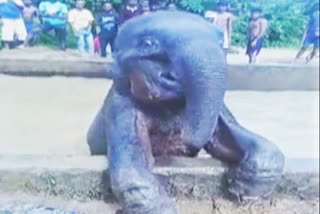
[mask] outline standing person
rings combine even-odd
[[[147,14],[151,13],[151,10],[149,5],[149,1],[147,0],[145,0],[141,2],[141,6],[142,14]]]
[[[266,33],[268,26],[268,21],[261,16],[262,10],[259,8],[255,8],[251,10],[251,19],[249,27],[249,36],[246,54],[249,56],[249,63],[255,63],[258,56],[260,52],[264,42],[264,37]]]
[[[170,0],[149,0],[149,3],[151,11],[165,10],[171,2]]]
[[[92,24],[94,20],[92,13],[88,10],[84,8],[85,4],[85,0],[77,0],[76,3],[76,8],[72,9],[69,13],[68,17],[68,21],[70,24],[74,33],[77,38],[78,42],[78,49],[82,55],[88,54],[92,56],[94,53],[93,34],[92,36],[91,30]]]
[[[106,52],[106,48],[108,44],[110,45],[111,49],[112,52],[113,50],[113,45],[117,34],[119,19],[119,17],[116,11],[115,11],[111,2],[106,2],[103,4],[103,8],[96,18],[97,32],[99,32],[100,48],[102,57],[106,57],[107,53]]]
[[[166,8],[168,11],[177,11],[178,9],[176,5],[172,2],[173,3],[169,3]]]
[[[42,32],[47,33],[52,30],[54,30],[57,37],[58,37],[60,44],[60,48],[63,50],[67,49],[66,48],[66,27],[68,11],[67,6],[63,3],[60,2],[56,0],[48,0],[40,3],[39,8],[40,15],[42,19],[43,23],[42,28]]]
[[[313,49],[311,53],[306,57],[306,62],[308,62],[312,60],[316,55],[318,53],[319,47],[319,5],[318,3],[312,11],[311,11],[309,24],[304,36],[304,39],[303,44],[301,48],[297,54],[295,61],[297,61],[303,54],[310,45],[313,45]]]
[[[23,9],[23,16],[26,29],[27,33],[27,38],[25,42],[25,46],[32,46],[34,43],[36,39],[36,30],[34,24],[34,20],[37,16],[38,18],[38,9],[34,6],[32,5],[32,1],[30,0],[24,0],[24,5],[25,5]]]
[[[142,14],[142,11],[139,3],[138,0],[128,0],[127,2],[121,10],[120,15],[120,20],[121,24],[130,19],[137,16]]]
[[[229,48],[231,43],[232,29],[232,22],[233,22],[235,18],[233,14],[229,13],[227,10],[228,6],[228,2],[224,1],[220,1],[218,4],[218,8],[217,12],[213,11],[207,11],[205,14],[205,18],[218,27],[223,33],[223,44],[222,46],[225,51],[225,54],[227,54]]]
[[[2,22],[2,33],[1,38],[4,44],[4,47],[10,49],[14,48],[15,46],[20,47],[22,47],[26,39],[27,35],[22,15],[22,11],[24,6],[23,2],[20,0],[1,0],[0,3],[0,14]],[[17,37],[17,41],[15,44],[15,34]]]

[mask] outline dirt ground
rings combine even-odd
[[[306,63],[305,59],[308,54],[309,54],[311,50],[305,52],[303,56],[296,62],[292,63],[298,51],[297,49],[279,48],[263,48],[257,59],[257,64],[264,64],[268,63],[271,64],[276,63],[295,64],[304,64]],[[244,54],[246,50],[242,48],[239,48],[233,47],[234,53],[228,54],[227,59],[228,57],[228,63],[231,64],[244,64],[248,63],[248,56]],[[318,65],[319,63],[319,53],[312,61],[307,64],[314,65]]]
[[[272,199],[243,205],[223,199],[215,199],[203,201],[177,200],[178,208],[180,214],[315,214],[319,213],[319,199],[313,199],[305,200],[294,198],[281,199],[281,198],[276,197]],[[119,207],[117,204],[106,203],[102,201],[92,201],[88,202],[72,201],[68,201],[57,198],[36,197],[22,194],[16,195],[10,195],[0,194],[0,206],[6,203],[19,201],[25,203],[39,204],[50,207],[70,211],[75,211],[84,214],[114,214]]]

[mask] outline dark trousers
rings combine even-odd
[[[99,36],[100,42],[101,55],[102,57],[106,57],[106,48],[109,43],[111,48],[112,53],[114,49],[114,41],[116,37],[116,33],[112,32],[101,32]]]
[[[45,22],[42,26],[41,32],[42,31],[44,33],[48,33],[49,31],[54,30],[56,36],[57,36],[60,43],[61,50],[66,48],[66,38],[67,34],[66,29],[66,25],[56,26],[54,26],[50,24]]]

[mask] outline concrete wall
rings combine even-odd
[[[319,67],[315,66],[301,65],[295,65],[285,64],[281,65],[233,65],[229,66],[228,81],[228,90],[265,90],[267,91],[272,90],[319,90]]]
[[[228,90],[262,90],[266,91],[275,90],[319,90],[319,66],[315,65],[297,64],[278,64],[252,65],[241,64],[237,65],[229,65],[228,82]],[[56,76],[66,76],[70,77],[78,76],[88,78],[111,78],[112,64],[101,60],[81,61],[83,60],[51,60],[53,59],[39,60],[22,59],[16,60],[0,59],[0,73],[9,75],[22,76],[39,76],[43,77]]]

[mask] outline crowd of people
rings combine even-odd
[[[255,63],[259,54],[264,43],[264,38],[266,34],[268,26],[268,22],[263,16],[263,12],[261,8],[256,7],[251,9],[251,15],[248,32],[248,42],[247,47],[246,54],[249,58],[249,63]],[[207,11],[204,15],[206,19],[218,27],[222,31],[223,35],[223,42],[222,46],[226,53],[226,55],[230,46],[232,33],[232,23],[236,17],[233,14],[227,11],[228,7],[228,2],[224,1],[220,1],[218,5],[218,9],[215,11]],[[309,46],[313,46],[312,51],[306,58],[306,62],[308,62],[314,58],[317,54],[319,50],[319,3],[311,9],[308,27],[303,38],[303,44],[296,57],[294,61],[297,61],[307,49]]]
[[[149,13],[158,9],[177,10],[176,6],[171,1],[165,5],[158,5],[150,6],[149,1],[127,0],[121,9],[117,12],[110,1],[103,2],[102,8],[94,16],[91,11],[85,8],[85,0],[76,0],[75,7],[68,12],[67,5],[57,0],[45,0],[40,3],[38,8],[33,5],[31,0],[0,0],[0,13],[2,25],[2,33],[1,37],[5,48],[16,48],[28,46],[32,46],[36,40],[39,33],[47,33],[53,30],[58,39],[61,49],[66,50],[67,25],[69,24],[73,32],[77,39],[78,50],[83,55],[93,55],[99,52],[103,58],[107,56],[106,48],[109,44],[112,52],[113,50],[113,43],[116,37],[119,26],[128,20],[140,15]],[[248,41],[246,53],[249,58],[249,63],[255,63],[263,45],[268,26],[268,21],[263,17],[261,8],[252,8],[248,32]],[[209,10],[204,13],[204,18],[219,28],[223,34],[223,43],[221,44],[227,55],[231,43],[232,31],[232,23],[236,18],[232,13],[228,11],[228,2],[225,0],[221,0],[215,10]],[[306,61],[310,61],[317,54],[319,47],[319,5],[311,11],[309,24],[304,37],[304,41],[302,46],[295,59],[299,59],[309,46],[313,45],[312,53],[307,56]],[[39,20],[40,25],[35,25],[35,19]]]
[[[66,50],[67,25],[69,24],[77,40],[78,49],[82,55],[92,55],[96,52],[101,52],[101,56],[106,57],[106,46],[110,45],[113,51],[113,42],[117,34],[118,26],[128,20],[138,15],[148,12],[149,10],[140,6],[138,0],[129,0],[119,15],[109,0],[104,2],[100,11],[93,15],[91,11],[85,8],[85,0],[76,0],[74,8],[68,11],[67,5],[57,0],[46,0],[41,2],[38,8],[33,5],[31,0],[0,0],[0,13],[2,25],[1,39],[5,48],[11,49],[29,46],[33,45],[39,33],[47,33],[53,30],[58,40],[62,50]],[[37,18],[39,21],[40,25],[35,25]],[[93,24],[97,27],[92,28]],[[94,33],[96,36],[94,39]]]

